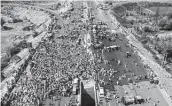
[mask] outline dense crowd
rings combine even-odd
[[[52,98],[59,99],[63,96],[70,96],[72,93],[72,83],[73,79],[80,76],[82,74],[83,78],[88,79],[93,78],[94,67],[94,63],[90,60],[90,56],[85,49],[82,44],[77,42],[79,38],[80,39],[84,39],[83,35],[85,32],[84,26],[80,20],[79,22],[78,18],[72,18],[71,21],[74,20],[76,21],[71,24],[70,21],[66,26],[68,27],[66,27],[69,33],[68,34],[67,32],[65,37],[59,37],[55,35],[53,40],[51,39],[43,40],[36,49],[36,51],[32,57],[32,59],[30,63],[29,64],[30,69],[26,70],[20,77],[15,86],[16,86],[12,91],[5,101],[9,102],[7,104],[11,106],[36,106],[40,105],[42,101],[46,100],[48,98]],[[48,29],[48,33],[51,33],[55,28],[57,31],[58,27],[54,24],[58,24],[58,22],[52,22]],[[72,17],[74,16],[69,16]],[[71,101],[70,104],[72,103]]]

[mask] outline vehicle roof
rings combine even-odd
[[[75,78],[73,81],[73,83],[78,83],[78,78]]]
[[[100,88],[100,93],[103,94],[104,94],[104,90],[101,86]]]

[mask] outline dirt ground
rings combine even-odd
[[[127,95],[140,96],[145,99],[146,99],[150,98],[151,99],[146,102],[142,104],[132,104],[128,106],[153,106],[155,101],[157,104],[157,106],[168,106],[167,102],[166,101],[161,94],[156,85],[152,84],[148,83],[150,82],[144,81],[139,83],[138,83],[135,85],[133,85],[133,89],[131,89],[131,85],[117,86],[115,86],[116,93],[119,97],[118,101],[119,99],[120,101],[122,97]],[[112,95],[111,99],[112,97],[112,100],[110,100],[109,105],[112,106],[114,105],[119,106],[124,106],[124,104],[122,103],[117,103],[117,99],[115,99]],[[126,94],[123,92],[127,92],[127,94]],[[159,103],[156,102],[159,101]]]
[[[13,29],[9,30],[5,30],[3,31],[2,29],[1,34],[1,52],[2,54],[7,52],[5,51],[12,46],[16,43],[16,44],[22,40],[23,40],[25,36],[32,33],[32,31],[23,31],[22,28],[25,28],[23,27],[28,26],[32,24],[28,22],[21,22],[17,23],[11,23],[5,24]]]

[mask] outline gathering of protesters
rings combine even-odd
[[[35,54],[34,52],[32,56],[29,64],[27,65],[31,68],[27,71],[22,71],[19,78],[16,82],[15,86],[11,93],[6,95],[1,101],[2,106],[10,105],[11,106],[38,106],[40,105],[42,101],[46,100],[47,98],[55,100],[59,100],[61,96],[62,97],[66,97],[64,96],[70,97],[72,93],[72,80],[75,78],[79,77],[80,74],[84,77],[82,78],[88,79],[93,78],[93,74],[94,70],[93,62],[88,59],[90,59],[90,55],[88,54],[83,46],[77,42],[79,37],[79,39],[83,39],[81,35],[84,34],[85,30],[82,24],[82,21],[81,21],[76,18],[69,20],[73,22],[74,23],[68,23],[66,28],[68,32],[65,37],[63,34],[63,37],[59,37],[60,33],[60,31],[59,30],[59,35],[52,34],[52,35],[54,39],[50,39],[51,37],[50,35],[49,39],[43,39],[36,49]],[[53,33],[53,30],[57,30],[64,26],[61,26],[57,25],[59,20],[55,19],[51,23],[48,28],[48,33]],[[73,105],[71,103],[70,101],[69,105]]]

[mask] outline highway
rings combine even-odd
[[[117,44],[121,46],[122,50],[123,51],[112,52],[108,53],[104,52],[103,54],[106,60],[107,59],[109,61],[112,59],[121,60],[122,64],[121,66],[117,65],[117,62],[111,61],[110,64],[112,65],[103,64],[101,68],[104,68],[108,70],[111,66],[112,67],[120,72],[112,77],[112,82],[108,82],[104,87],[112,90],[113,89],[113,85],[115,85],[117,80],[118,80],[119,76],[123,75],[125,73],[124,70],[126,69],[125,64],[127,64],[127,67],[130,69],[131,73],[135,73],[137,77],[138,76],[140,75],[144,76],[147,74],[148,70],[144,68],[143,57],[140,57],[140,53],[137,52],[146,52],[146,50],[145,49],[141,50],[144,47],[139,48],[140,50],[140,51],[136,50],[130,47],[126,47],[125,44],[131,44],[131,42],[128,42],[127,36],[131,36],[134,37],[134,35],[125,28],[121,26],[120,27],[116,27],[120,25],[118,21],[113,18],[114,16],[111,15],[110,12],[107,12],[98,8],[95,6],[102,2],[101,1],[97,1],[95,0],[94,3],[90,1],[88,1],[88,6],[92,8],[96,8],[95,13],[97,14],[94,14],[96,19],[104,22],[108,24],[108,27],[112,30],[116,30],[116,32],[124,32],[124,36],[120,36],[120,39],[118,39],[114,42],[109,42],[108,40],[104,40],[103,42],[105,45],[106,46],[116,45]],[[164,83],[166,86],[166,88],[171,88],[168,86],[171,86],[172,82],[171,85],[169,81],[170,79],[166,76],[170,76],[166,71],[162,72],[163,68],[162,70],[159,65],[156,63],[152,63],[151,57],[150,60],[149,60],[151,64],[147,63],[156,74],[158,75],[160,82]],[[126,58],[125,55],[125,54],[128,50],[132,55],[130,58]],[[109,77],[107,76],[102,76],[104,75],[100,76],[100,79],[105,79],[103,80],[108,81]],[[121,84],[127,84],[127,80],[125,78],[122,82],[121,80]],[[169,104],[170,106],[170,100],[168,96],[166,96],[166,100]],[[134,47],[141,46],[140,42],[139,45],[134,44],[134,45],[132,44]],[[157,65],[159,70],[155,69],[156,67]],[[160,92],[164,95],[166,95],[166,93]],[[128,79],[132,77],[128,75]],[[139,41],[135,39],[136,43],[137,42]],[[146,56],[150,56],[150,54],[148,55],[144,55]],[[165,90],[170,90],[171,89],[167,89]],[[169,93],[171,91],[167,92]],[[154,65],[157,64],[156,66]],[[126,34],[128,35],[125,35]],[[148,63],[148,60],[147,61]]]
[[[111,68],[113,68],[119,72],[116,74],[111,78],[113,82],[109,82],[108,80],[109,78],[108,76],[104,76],[100,74],[100,78],[101,78],[108,82],[107,86],[106,84],[105,87],[106,88],[113,89],[113,85],[115,84],[116,86],[116,81],[118,80],[119,76],[123,75],[125,72],[126,67],[125,67],[127,64],[127,68],[132,71],[131,72],[131,73],[127,73],[126,74],[127,78],[126,79],[123,79],[121,82],[121,84],[127,84],[127,79],[131,77],[131,74],[132,73],[134,73],[138,76],[140,75],[144,76],[147,75],[147,71],[144,67],[144,66],[140,60],[140,58],[135,53],[132,48],[124,46],[129,43],[128,42],[126,38],[126,35],[122,34],[123,35],[120,35],[118,39],[114,42],[109,41],[108,39],[104,39],[103,42],[105,46],[119,45],[121,47],[122,51],[107,52],[103,51],[103,55],[106,60],[110,61],[110,64],[102,64],[101,63],[100,68],[104,68],[108,70]],[[108,12],[106,12],[98,8],[95,10],[92,11],[96,11],[95,14],[96,12],[95,16],[96,20],[99,20],[104,22],[108,24],[108,26],[111,30],[115,30],[117,25],[115,24],[120,24],[117,22],[113,23],[115,20],[112,19],[114,18],[110,16]],[[90,1],[89,3],[88,1],[88,6],[92,8],[95,8],[98,3],[96,2],[98,1],[93,2],[96,4],[94,4]],[[125,57],[127,51],[128,51],[133,55],[129,58]],[[119,60],[121,61],[122,65],[118,65],[117,61],[111,61],[112,59]],[[121,32],[121,28],[117,29],[117,32]],[[136,64],[137,62],[137,66]],[[134,81],[134,78],[133,79]]]

